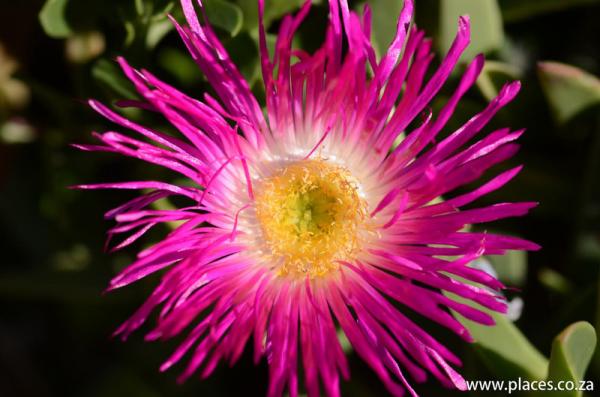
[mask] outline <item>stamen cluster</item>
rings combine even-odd
[[[308,160],[295,163],[281,169],[273,176],[262,181],[257,189],[256,206],[257,217],[260,223],[266,246],[265,251],[279,275],[284,276],[316,277],[323,276],[338,268],[340,260],[350,260],[360,246],[360,240],[367,218],[366,201],[359,196],[358,182],[354,179],[347,169],[321,160]]]

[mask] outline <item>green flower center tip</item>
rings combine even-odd
[[[345,168],[319,160],[309,160],[291,164],[260,183],[257,190],[256,205],[257,216],[261,226],[265,242],[265,251],[269,253],[269,261],[276,264],[279,275],[314,276],[322,276],[338,268],[340,260],[347,260],[360,246],[360,232],[365,224],[367,209],[365,200],[359,196],[357,183],[349,172]]]

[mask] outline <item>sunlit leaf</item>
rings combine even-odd
[[[145,1],[143,0],[134,0],[135,9],[138,16],[145,16],[147,12],[147,5]]]
[[[477,86],[483,95],[487,100],[491,100],[497,96],[502,86],[508,81],[519,79],[521,74],[519,70],[508,64],[503,62],[487,60],[481,73],[477,81]]]
[[[496,255],[488,257],[497,273],[500,280],[506,284],[512,286],[520,286],[525,283],[527,272],[527,253],[524,251],[510,251],[503,255]]]
[[[154,209],[164,211],[173,211],[177,209],[177,208],[172,202],[169,198],[163,198],[152,203],[151,207]],[[165,224],[169,229],[174,230],[185,221],[170,221],[165,223]]]
[[[459,319],[470,331],[476,341],[475,348],[481,355],[489,370],[498,376],[507,379],[514,379],[520,377],[531,379],[542,379],[546,376],[547,364],[547,359],[538,351],[512,322],[502,314],[490,313],[496,322],[495,326],[490,327],[475,323],[463,318]]]
[[[74,34],[67,38],[65,45],[65,53],[66,57],[70,62],[83,64],[99,56],[105,49],[106,44],[104,35],[98,31],[89,31],[89,32]]]
[[[592,325],[586,322],[578,322],[569,326],[554,339],[549,365],[548,379],[553,380],[556,384],[560,381],[572,381],[578,386],[583,379],[594,352],[596,344],[596,333]],[[553,393],[554,396],[579,397],[583,395],[582,391],[564,391]]]
[[[391,42],[396,32],[397,19],[400,14],[403,4],[403,0],[377,0],[369,3],[372,10],[372,41],[378,55],[380,55],[384,53]]]
[[[50,36],[56,38],[64,38],[69,36],[73,32],[66,19],[66,9],[69,0],[47,0],[39,14],[39,20],[45,32]]]
[[[502,45],[504,37],[502,18],[497,0],[441,0],[440,9],[440,40],[441,48],[444,52],[448,50],[456,34],[457,28],[457,22],[460,16],[465,15],[469,15],[471,23],[471,44],[465,52],[462,59],[469,59],[480,53],[487,53],[499,49]]]
[[[554,270],[549,268],[541,268],[538,274],[538,279],[540,283],[551,291],[566,295],[572,291],[573,287],[572,283],[562,275]]]
[[[33,142],[36,138],[36,133],[34,129],[27,121],[16,119],[14,120],[9,120],[3,123],[0,123],[0,142],[4,144],[20,144]]]
[[[153,49],[168,33],[174,29],[174,27],[171,21],[165,18],[165,19],[153,23],[149,26],[148,31],[146,37],[146,47],[149,49]]]
[[[559,123],[565,123],[578,114],[592,106],[600,104],[600,80],[596,77],[580,69],[573,66],[556,62],[540,62],[538,65],[538,73],[544,92],[556,118]]]
[[[476,323],[463,317],[457,313],[452,314],[467,328],[475,340],[474,347],[490,371],[500,378],[507,379],[515,379],[520,377],[526,379],[545,379],[547,374],[548,361],[529,341],[514,324],[503,314],[494,312],[479,305],[450,293],[444,292],[447,296],[459,302],[467,304],[491,315],[497,325],[487,326]],[[461,278],[460,282],[467,282]]]

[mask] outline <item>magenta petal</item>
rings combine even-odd
[[[423,382],[431,375],[445,387],[466,390],[466,383],[454,368],[461,365],[460,359],[404,313],[409,311],[436,322],[470,343],[473,339],[457,316],[490,326],[494,318],[480,307],[502,313],[508,309],[501,291],[506,287],[493,276],[471,264],[484,255],[502,255],[508,250],[537,250],[539,246],[524,239],[473,230],[464,227],[524,215],[538,204],[533,201],[476,206],[476,200],[505,186],[523,167],[514,167],[456,196],[454,189],[476,182],[487,171],[517,153],[517,141],[525,131],[503,128],[484,134],[490,120],[516,97],[521,83],[507,83],[487,106],[455,131],[439,135],[485,66],[482,54],[474,58],[439,111],[428,108],[449,79],[470,41],[470,19],[461,16],[455,41],[434,71],[433,42],[412,23],[415,1],[405,0],[392,42],[378,60],[371,39],[372,14],[367,5],[362,16],[351,10],[347,0],[329,0],[329,18],[323,45],[313,53],[295,47],[295,34],[310,12],[312,0],[306,0],[296,14],[282,17],[273,54],[268,54],[264,0],[257,0],[259,49],[266,104],[259,103],[212,28],[202,1],[181,0],[185,25],[170,17],[185,46],[212,88],[201,100],[190,97],[143,68],[135,69],[122,58],[116,60],[138,93],[140,99],[120,101],[117,105],[152,112],[171,125],[168,133],[132,121],[93,99],[88,105],[121,130],[92,133],[98,143],[72,145],[82,151],[118,154],[170,170],[180,179],[83,184],[72,188],[141,191],[138,196],[107,212],[104,217],[116,223],[108,232],[107,250],[114,251],[136,243],[162,223],[172,228],[163,239],[141,250],[133,262],[111,279],[108,291],[124,287],[156,273],[161,280],[137,311],[114,332],[124,340],[153,317],[155,324],[144,336],[147,341],[161,341],[186,335],[159,371],[187,362],[178,380],[182,382],[197,373],[205,379],[223,362],[233,365],[251,344],[255,363],[265,358],[269,373],[267,396],[341,396],[340,379],[350,379],[349,364],[338,334],[343,333],[358,357],[364,360],[393,396],[418,396],[410,381]],[[334,166],[349,174],[342,189],[329,189],[328,180],[316,191],[293,186],[281,194],[295,204],[261,215],[259,206],[266,179],[273,184],[273,175],[284,175],[292,164],[307,162]],[[356,224],[339,230],[340,224],[354,216],[333,211],[329,205],[342,202],[337,191],[352,192],[357,203]],[[306,248],[307,257],[277,246],[269,232],[291,226],[294,245]],[[178,196],[186,203],[176,208],[156,208],[160,201]],[[336,220],[324,225],[315,220],[313,211],[322,211]],[[308,196],[322,194],[326,198],[303,207]],[[352,232],[351,247],[337,242]],[[298,233],[304,224],[315,226],[309,233]],[[446,291],[462,298],[460,302],[448,298]],[[311,245],[314,235],[326,244]],[[282,224],[270,227],[270,216]],[[330,268],[311,269],[317,262]]]

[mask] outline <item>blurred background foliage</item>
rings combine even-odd
[[[248,354],[232,369],[221,367],[213,377],[204,381],[194,379],[179,387],[175,383],[176,371],[160,375],[156,369],[176,343],[146,344],[139,334],[125,345],[111,339],[109,333],[139,305],[157,280],[146,280],[127,290],[100,296],[111,276],[134,258],[135,248],[109,255],[102,252],[103,233],[108,226],[100,214],[131,196],[120,192],[86,193],[65,188],[75,183],[173,177],[163,170],[111,155],[78,153],[69,143],[90,141],[90,131],[112,128],[85,106],[84,99],[94,97],[109,103],[137,96],[113,62],[116,55],[123,55],[135,66],[146,68],[198,98],[208,87],[166,18],[168,12],[181,19],[179,7],[174,0],[23,0],[0,3],[0,240],[3,256],[0,271],[0,396],[207,396],[265,395],[267,374],[265,363],[254,368]],[[513,288],[506,292],[511,302],[511,318],[497,316],[498,327],[487,328],[467,323],[479,342],[469,347],[435,325],[418,319],[465,360],[463,372],[468,379],[583,379],[593,380],[600,389],[600,355],[596,354],[588,367],[596,341],[594,329],[600,324],[599,286],[600,282],[600,80],[600,0],[417,0],[417,23],[434,38],[438,52],[443,53],[455,35],[457,15],[470,14],[473,25],[473,44],[464,60],[484,51],[489,61],[476,86],[459,107],[446,133],[466,120],[495,95],[503,81],[521,79],[524,87],[517,101],[498,115],[492,126],[527,127],[520,153],[503,168],[525,163],[525,169],[510,185],[479,201],[481,205],[502,201],[535,200],[542,204],[528,217],[494,223],[486,229],[523,236],[544,246],[540,252],[488,258],[480,262]],[[209,18],[258,97],[263,96],[257,53],[257,13],[255,0],[205,0]],[[375,43],[380,54],[393,35],[402,0],[372,0]],[[343,384],[344,396],[381,396],[387,393],[369,369],[351,352],[352,381]],[[313,51],[322,41],[327,15],[326,0],[320,0],[299,33],[296,45]],[[267,0],[266,20],[272,45],[281,15],[297,9],[302,0]],[[423,396],[464,395],[444,390],[433,381],[416,387]],[[134,110],[125,110],[128,117],[162,127],[165,121]],[[456,81],[455,77],[433,104],[434,109],[443,104]],[[164,232],[159,230],[145,240],[148,245]],[[581,396],[573,391],[562,396]]]

